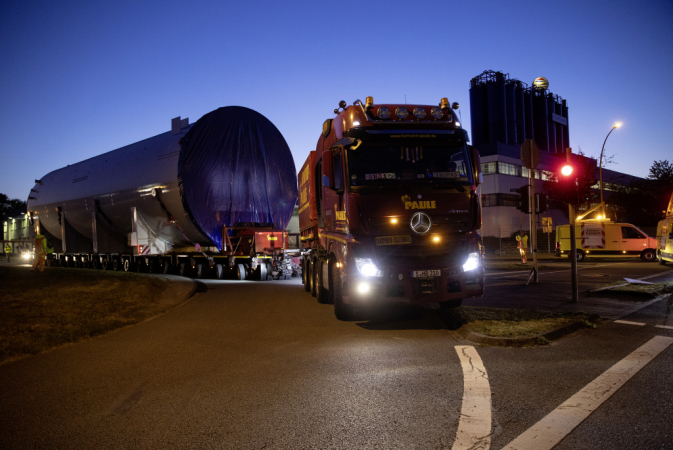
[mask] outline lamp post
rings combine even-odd
[[[600,197],[602,213],[604,220],[606,217],[605,205],[603,197],[603,189],[602,166],[602,160],[605,144],[608,138],[613,131],[621,126],[621,122],[616,122],[613,126],[609,133],[607,135],[604,141],[600,155],[599,169],[600,181]]]

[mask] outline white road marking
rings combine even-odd
[[[645,323],[635,322],[623,320],[616,320],[613,322],[617,323],[631,325],[640,326],[644,326],[647,324]]]
[[[491,392],[487,372],[474,346],[454,346],[460,360],[464,379],[464,389],[460,419],[454,443],[452,449],[457,450],[467,449],[474,450],[489,450],[491,441]]]
[[[610,368],[561,405],[515,439],[502,450],[544,450],[551,449],[564,439],[567,435],[640,370],[673,343],[673,337],[656,336]]]
[[[659,325],[655,325],[656,328],[660,328],[664,329],[673,330],[673,326]]]

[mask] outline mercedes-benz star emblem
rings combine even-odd
[[[422,212],[418,212],[413,215],[411,219],[410,224],[412,231],[418,234],[422,235],[428,232],[432,225],[431,218],[426,213]]]

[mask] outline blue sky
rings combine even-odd
[[[189,117],[191,123],[220,106],[241,105],[259,111],[275,124],[291,147],[297,169],[315,146],[323,123],[342,99],[350,103],[370,95],[378,102],[438,103],[442,96],[461,103],[462,124],[469,130],[469,80],[485,70],[499,70],[530,84],[538,76],[548,77],[551,91],[568,100],[571,146],[596,157],[615,120],[624,124],[609,137],[605,154],[615,156],[611,169],[645,177],[654,160],[673,159],[669,113],[673,100],[673,4],[670,0],[633,2],[565,1],[440,1],[332,2],[310,1],[205,2],[140,1],[71,1],[61,2],[4,0],[0,5],[0,36],[2,95],[0,99],[0,193],[25,200],[36,179],[53,170],[170,130],[171,117]]]

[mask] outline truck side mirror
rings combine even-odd
[[[323,186],[334,190],[334,180],[333,165],[332,154],[331,150],[327,150],[322,153],[322,182]]]
[[[472,146],[468,145],[468,149],[471,160],[473,170],[473,176],[475,185],[480,185],[483,181],[483,176],[480,165],[480,155],[478,150]]]

